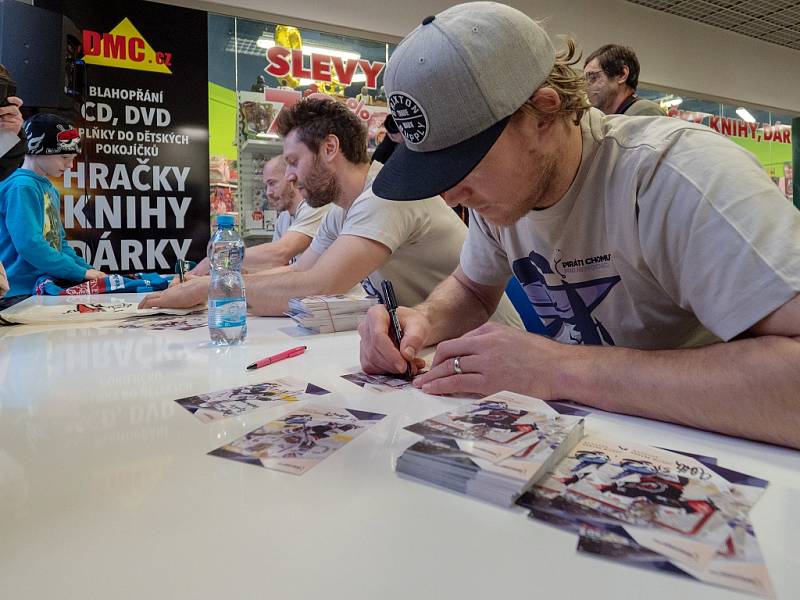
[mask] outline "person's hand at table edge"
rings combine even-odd
[[[210,263],[208,258],[203,258],[196,266],[187,273],[187,276],[191,275],[192,277],[199,276],[205,276],[210,274]]]
[[[139,304],[139,308],[172,308],[187,309],[203,304],[207,301],[210,277],[194,277],[184,283],[171,287],[160,292],[155,292],[147,295]]]
[[[555,378],[562,370],[563,363],[569,359],[569,350],[565,353],[566,346],[543,337],[494,323],[487,323],[457,338],[439,343],[430,370],[414,379],[414,385],[431,394],[474,393],[486,395],[506,390],[535,396],[546,400],[557,399]]]
[[[86,280],[96,280],[101,279],[107,276],[107,274],[101,271],[94,269],[88,269],[85,271],[84,278]]]
[[[175,275],[170,281],[168,287],[171,288],[180,285],[185,282],[187,282],[200,276],[196,275],[192,275],[191,273],[186,273],[184,276],[184,280],[185,281],[181,282],[180,275]]]
[[[401,343],[402,354],[397,348],[389,332],[390,326],[389,315],[384,305],[377,305],[370,308],[364,320],[359,324],[360,346],[360,360],[363,371],[370,374],[405,373],[408,362],[411,362],[412,374],[418,373],[425,365],[425,361],[417,356],[424,343],[430,327],[424,315],[413,309],[402,307],[397,308],[397,315],[404,333]]]

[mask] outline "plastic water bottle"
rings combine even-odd
[[[208,245],[208,256],[210,264],[210,281],[208,301],[208,324],[210,337],[213,344],[220,345],[232,345],[241,343],[247,336],[246,305],[244,282],[241,271],[245,250],[244,244],[235,229],[233,215],[218,215],[217,220],[217,228]]]

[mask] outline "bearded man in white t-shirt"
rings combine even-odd
[[[286,175],[286,163],[281,155],[269,159],[264,165],[262,178],[268,201],[273,209],[278,213],[275,229],[270,243],[247,249],[252,260],[258,261],[262,270],[294,263],[307,248],[316,235],[321,223],[328,211],[329,206],[312,207],[306,202],[295,185]]]
[[[440,194],[451,206],[459,203],[471,209],[470,224],[458,270],[417,307],[398,310],[405,334],[398,352],[389,336],[385,311],[373,310],[360,328],[362,366],[366,372],[399,372],[421,347],[439,343],[431,370],[414,381],[426,393],[488,393],[510,390],[549,399],[570,399],[597,407],[800,448],[800,214],[778,192],[753,156],[708,128],[672,118],[605,116],[588,104],[573,40],[558,54],[541,26],[516,9],[489,1],[456,5],[424,20],[397,48],[388,63],[384,82],[391,112],[405,138],[376,178],[372,191],[389,202]],[[485,311],[494,305],[513,271],[545,326],[546,335],[535,335],[484,323]]]
[[[439,196],[427,197],[403,204],[389,203],[376,197],[371,190],[373,175],[381,166],[377,163],[371,170],[366,148],[367,129],[345,105],[328,98],[308,98],[279,113],[276,126],[284,141],[283,156],[286,163],[286,180],[295,185],[311,207],[331,206],[311,244],[295,264],[246,277],[247,301],[254,313],[261,315],[281,315],[287,310],[289,298],[314,295],[344,293],[367,279],[366,288],[379,290],[382,279],[391,280],[399,303],[416,304],[428,296],[458,265],[460,252],[467,232],[463,223]],[[194,278],[185,283],[145,297],[141,307],[190,307],[205,301],[208,285],[207,278]],[[516,329],[522,329],[521,319],[508,299],[501,292],[491,310],[483,314],[484,320],[490,318]]]

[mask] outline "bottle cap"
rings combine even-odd
[[[223,214],[216,217],[216,223],[218,228],[225,228],[234,226],[234,219],[233,215]]]

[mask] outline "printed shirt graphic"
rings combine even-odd
[[[616,275],[574,283],[564,280],[564,272],[558,272],[558,260],[553,269],[546,258],[532,251],[529,256],[515,261],[512,266],[515,275],[520,282],[534,309],[545,327],[546,335],[561,342],[578,344],[615,345],[612,336],[602,322],[593,316],[593,312],[607,296],[613,287],[620,282],[620,277]]]
[[[516,275],[550,337],[565,343],[611,345],[644,349],[689,348],[734,338],[800,293],[800,213],[786,202],[750,155],[707,128],[669,118],[606,116],[591,108],[582,119],[582,161],[569,189],[560,201],[546,209],[530,211],[511,226],[495,226],[473,212],[460,263],[466,276],[480,285],[505,286],[510,276]]]
[[[57,203],[53,199],[49,191],[43,194],[44,208],[43,231],[43,236],[46,242],[56,251],[61,251],[61,225],[58,213],[59,209]]]

